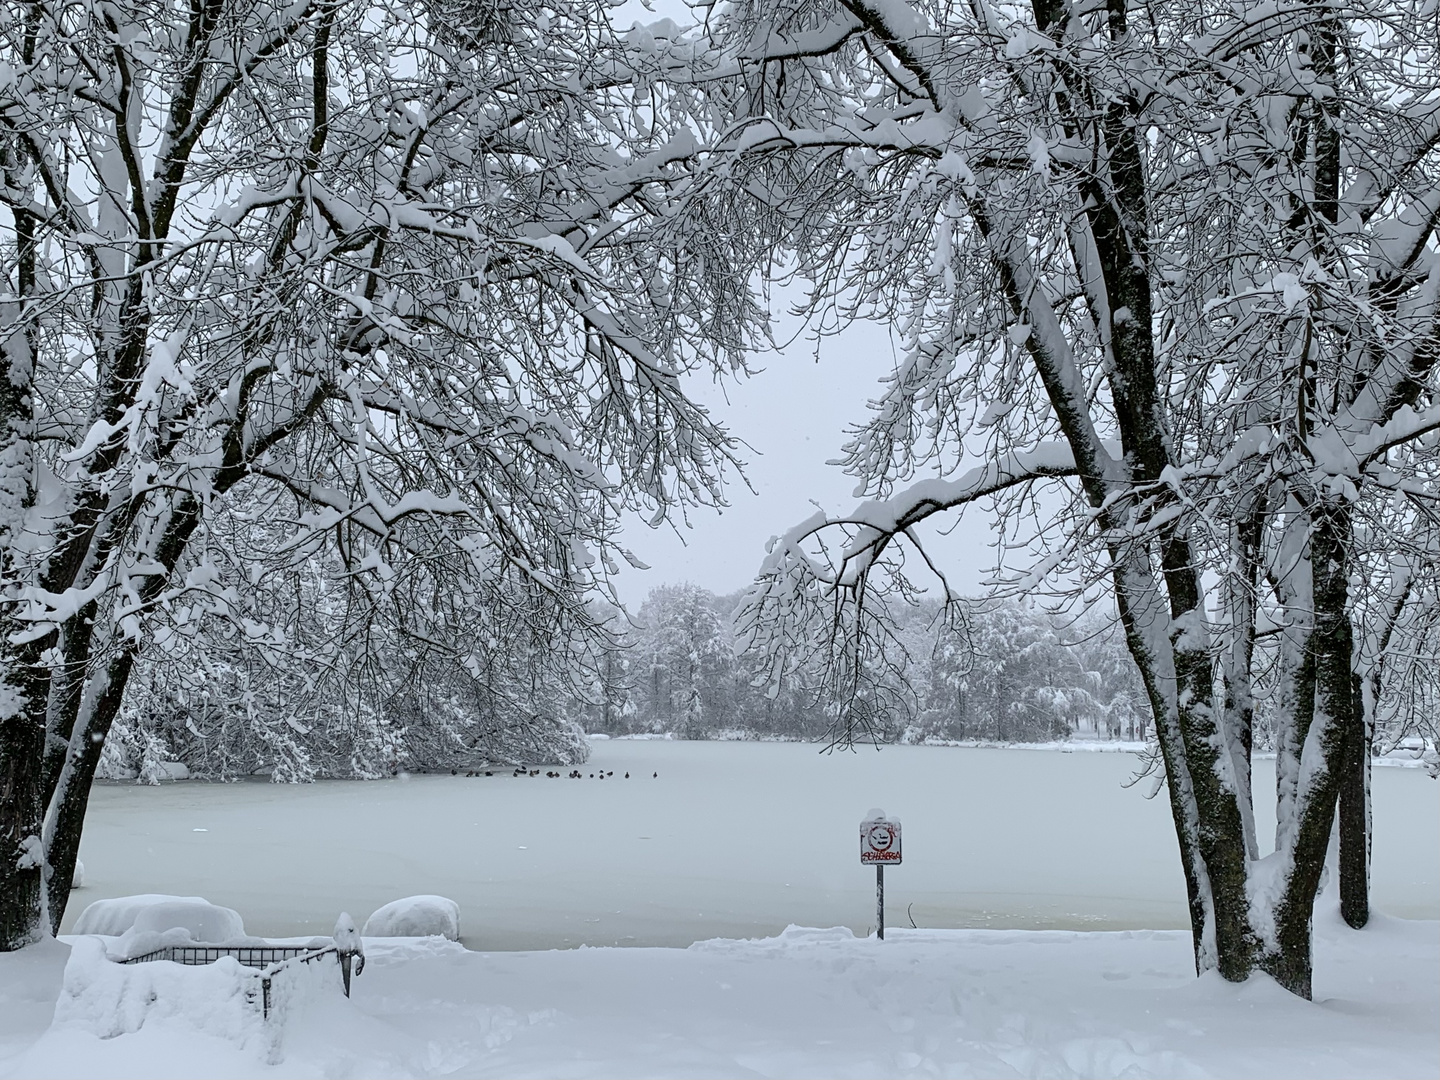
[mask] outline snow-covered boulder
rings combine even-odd
[[[364,937],[425,937],[438,936],[453,941],[459,941],[459,907],[455,902],[445,897],[433,895],[417,895],[390,902],[375,911],[365,923],[362,933]]]
[[[72,931],[80,935],[120,936],[132,931],[161,933],[176,929],[186,931],[193,941],[216,943],[231,941],[245,936],[242,919],[234,910],[211,904],[202,897],[185,897],[160,894],[142,894],[96,901],[83,910]]]
[[[77,859],[72,877],[71,889],[78,889],[84,887],[84,866],[83,862]]]

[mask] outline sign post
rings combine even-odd
[[[887,864],[897,865],[901,863],[901,826],[898,820],[887,819],[883,810],[873,809],[860,826],[861,864],[876,866],[877,939],[884,940],[884,869]]]

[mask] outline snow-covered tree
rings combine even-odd
[[[637,688],[641,701],[640,715],[655,729],[697,736],[725,723],[725,713],[733,711],[734,703],[730,692],[734,680],[735,656],[734,643],[711,594],[690,583],[653,588],[638,613],[639,633],[633,659]]]
[[[651,106],[658,45],[614,34],[601,2],[524,6],[465,0],[357,4],[341,0],[127,0],[79,6],[45,0],[5,0],[0,13],[0,557],[0,950],[18,947],[60,924],[91,782],[142,649],[223,618],[281,650],[291,627],[252,620],[239,593],[272,567],[223,568],[217,514],[238,501],[269,516],[295,566],[329,543],[359,593],[419,650],[456,654],[458,629],[483,634],[471,674],[499,694],[507,649],[536,657],[596,628],[586,601],[621,556],[613,532],[624,507],[658,518],[678,504],[715,499],[730,441],[679,389],[685,370],[731,368],[759,315],[728,239],[652,214],[695,142]]]
[[[1132,695],[1141,692],[1133,676],[1133,665],[1116,663],[1124,647],[1108,625],[1093,626],[1051,616],[1033,604],[990,602],[973,606],[966,616],[964,642],[953,641],[955,634],[942,634],[925,669],[930,673],[930,691],[922,704],[933,725],[946,727],[951,737],[1002,741],[1042,741],[1084,732],[1107,738],[1136,735]]]
[[[914,529],[924,521],[987,500],[1041,557],[1020,575],[1112,594],[1153,717],[1189,895],[1197,966],[1237,980],[1262,969],[1299,995],[1311,992],[1311,917],[1338,804],[1347,919],[1364,923],[1364,672],[1383,654],[1384,626],[1363,621],[1364,571],[1398,545],[1433,567],[1436,547],[1410,514],[1383,521],[1382,506],[1433,507],[1440,272],[1434,229],[1440,209],[1440,6],[1388,0],[1367,6],[1286,0],[994,4],[981,0],[743,0],[718,11],[690,53],[705,55],[714,136],[705,174],[687,194],[693,205],[747,224],[771,245],[757,271],[782,267],[810,284],[808,311],[827,331],[847,318],[878,317],[895,326],[902,357],[844,460],[867,498],[848,516],[815,515],[775,542],[750,603],[746,631],[777,677],[820,644],[847,725],[864,724],[874,705],[857,673],[885,660],[892,638],[877,592],[912,589],[906,573],[930,563]],[[1278,826],[1274,853],[1261,856],[1251,808],[1251,727],[1260,641],[1273,642]],[[1400,569],[1376,585],[1382,596],[1404,594]]]
[[[584,670],[584,639],[536,640],[523,623],[504,620],[518,610],[461,575],[434,580],[428,563],[402,562],[388,580],[350,573],[334,545],[322,545],[300,558],[288,547],[289,529],[269,519],[274,508],[234,498],[208,522],[206,556],[232,599],[216,613],[202,605],[176,605],[156,618],[149,645],[141,654],[100,762],[101,775],[156,775],[160,759],[180,760],[194,776],[220,779],[267,770],[275,781],[304,781],[319,777],[372,777],[406,769],[470,767],[489,761],[583,761],[586,745],[567,711],[573,677]]]

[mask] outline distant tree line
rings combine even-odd
[[[489,763],[585,760],[584,733],[672,733],[684,738],[764,737],[824,741],[833,729],[835,706],[820,693],[821,673],[804,667],[785,673],[772,691],[736,636],[741,593],[719,596],[689,583],[656,587],[631,616],[613,607],[596,614],[609,633],[560,657],[564,642],[527,642],[523,624],[496,626],[483,619],[443,637],[437,625],[419,627],[426,607],[412,597],[397,609],[394,591],[374,593],[319,554],[266,574],[230,599],[241,610],[176,609],[142,662],[100,764],[101,777],[159,780],[184,765],[188,775],[220,780],[264,774],[281,783],[468,767]],[[1053,616],[1032,602],[998,601],[972,606],[958,618],[944,618],[939,604],[923,601],[896,613],[899,634],[884,672],[893,707],[876,721],[880,741],[968,740],[1030,742],[1071,738],[1145,739],[1142,693],[1112,624]],[[239,522],[225,537],[231,547],[263,546],[265,529]],[[252,551],[212,563],[221,579],[256,562]]]
[[[994,601],[966,608],[958,618],[946,617],[937,601],[912,604],[896,604],[898,633],[879,678],[888,682],[890,708],[876,718],[874,732],[881,741],[971,740],[1025,742],[1065,739],[1075,735],[1114,739],[1145,739],[1145,701],[1116,626],[1102,621],[1053,615],[1034,602]],[[631,621],[615,612],[610,620],[616,646],[597,658],[594,681],[573,708],[588,730],[610,734],[671,732],[689,738],[746,735],[824,740],[831,730],[835,707],[819,693],[821,673],[803,667],[788,672],[771,687],[738,638],[735,618],[743,595],[718,596],[690,583],[654,588]]]

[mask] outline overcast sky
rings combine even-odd
[[[817,363],[812,340],[801,338],[781,352],[756,359],[765,369],[748,380],[719,387],[704,383],[691,384],[691,390],[750,449],[742,451],[753,493],[734,477],[729,489],[729,506],[719,513],[702,509],[691,513],[690,527],[651,529],[637,517],[626,527],[624,543],[652,569],[643,572],[625,568],[617,580],[626,605],[637,605],[655,585],[689,581],[721,594],[747,585],[763,561],[767,540],[814,513],[811,498],[831,513],[847,511],[855,505],[855,480],[825,461],[838,457],[848,427],[867,416],[866,403],[877,391],[879,379],[894,368],[894,353],[885,329],[862,323],[823,343]],[[976,506],[953,535],[938,542],[953,587],[973,593],[985,568],[993,564],[992,538],[981,506]]]
[[[812,499],[832,514],[853,509],[855,480],[825,461],[838,457],[847,427],[863,420],[881,377],[893,370],[895,355],[886,328],[872,324],[855,324],[843,334],[823,341],[817,362],[813,339],[802,336],[778,354],[757,357],[754,365],[765,369],[749,380],[720,387],[695,381],[687,388],[750,448],[742,451],[752,492],[733,476],[724,511],[697,510],[691,514],[688,529],[681,521],[652,530],[638,515],[625,528],[624,543],[652,569],[640,572],[624,566],[617,583],[626,605],[638,605],[655,585],[690,581],[718,593],[728,593],[750,583],[764,558],[766,541],[813,514]],[[948,537],[931,537],[932,554],[938,556],[953,588],[975,594],[987,568],[994,564],[993,536],[982,504],[974,507]],[[682,24],[694,21],[683,0],[629,0],[612,15],[617,26],[669,17]]]

